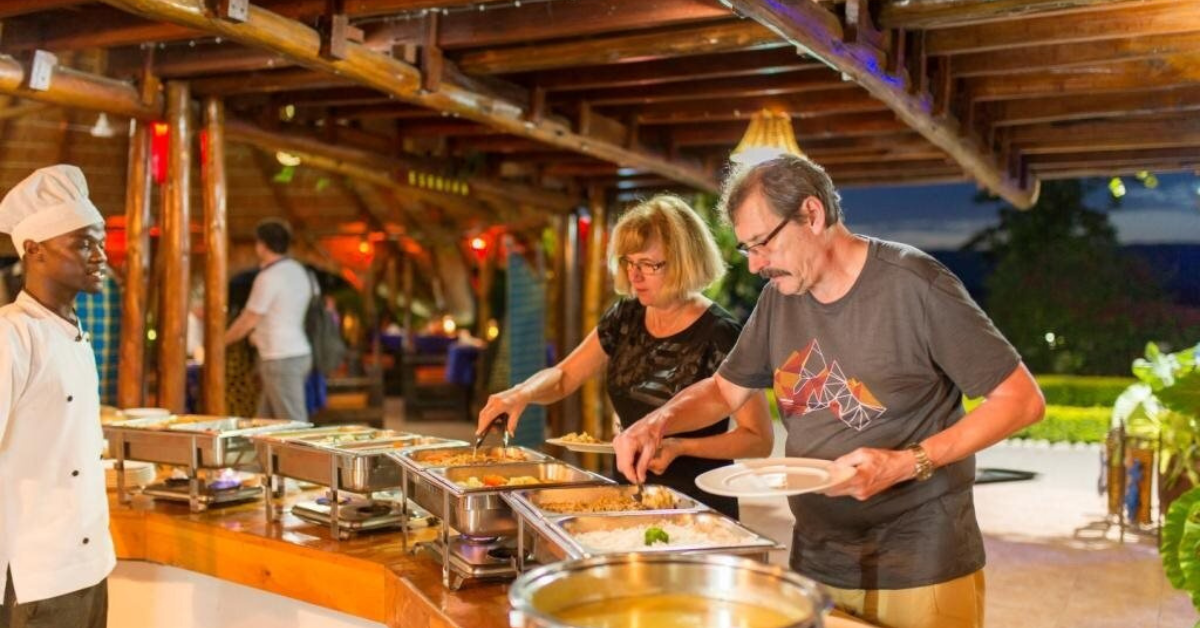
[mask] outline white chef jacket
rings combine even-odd
[[[99,419],[98,378],[93,350],[74,325],[59,317],[22,290],[15,302],[0,309],[0,591],[6,585],[6,566],[11,570],[18,603],[37,601],[80,590],[99,583],[113,570],[116,560],[109,529],[109,512],[101,456],[103,439]]]

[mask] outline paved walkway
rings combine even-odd
[[[1122,543],[1115,526],[1105,525],[1105,501],[1095,488],[1100,464],[1099,450],[1029,446],[1013,442],[998,445],[978,455],[979,466],[1037,472],[1037,477],[1027,481],[983,484],[976,487],[976,507],[988,551],[987,582],[987,628],[1192,628],[1200,618],[1185,594],[1172,589],[1163,576],[1154,537],[1128,534]],[[784,499],[744,499],[741,504],[743,523],[786,544],[793,519]],[[404,425],[402,419],[390,421],[388,426],[447,437],[468,438],[474,427],[462,421],[423,421]],[[786,562],[786,552],[776,552],[772,562]],[[781,451],[783,438],[776,438],[776,448]]]

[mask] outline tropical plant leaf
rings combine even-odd
[[[1164,405],[1168,408],[1182,414],[1194,416],[1200,416],[1200,371],[1192,370],[1191,372],[1178,378],[1175,384],[1158,392],[1157,395]]]
[[[1200,503],[1200,486],[1189,490],[1175,500],[1169,508],[1161,531],[1160,546],[1160,554],[1166,576],[1173,587],[1182,590],[1188,584],[1180,559],[1180,548],[1186,525],[1193,511]]]
[[[1185,523],[1183,532],[1178,549],[1178,561],[1185,583],[1184,589],[1190,596],[1195,607],[1200,609],[1200,505],[1193,504]]]

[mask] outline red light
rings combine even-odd
[[[364,241],[359,243],[358,249],[359,253],[365,256],[371,254],[372,247],[369,242]]]
[[[484,251],[488,248],[488,244],[487,240],[480,236],[477,236],[471,239],[470,245],[471,249],[475,251]]]
[[[167,154],[169,147],[169,126],[163,122],[154,122],[151,126],[152,133],[151,144],[151,170],[153,178],[156,183],[161,184],[165,181],[167,172]]]

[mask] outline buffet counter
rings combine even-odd
[[[111,531],[119,559],[141,560],[180,568],[292,598],[393,627],[474,628],[501,628],[507,625],[507,583],[468,583],[455,593],[441,586],[441,566],[427,556],[412,554],[403,547],[401,533],[366,534],[343,542],[331,539],[327,526],[308,523],[286,513],[277,523],[267,523],[262,501],[226,506],[199,513],[190,512],[186,504],[157,500],[143,509],[120,504],[111,498]],[[411,543],[433,540],[436,531],[431,528],[409,533]],[[313,495],[289,495],[291,501]]]

